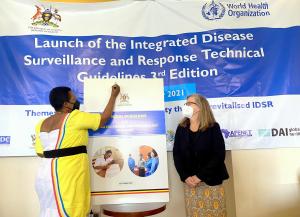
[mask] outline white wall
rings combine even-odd
[[[234,174],[234,187],[236,206],[236,211],[237,217],[300,217],[300,211],[300,149],[277,149],[255,150],[248,150],[232,151],[232,166]]]
[[[35,173],[36,173],[38,164],[37,158],[33,157],[20,157],[16,158],[0,158],[0,172],[1,176],[0,181],[0,217],[33,217],[38,216],[39,205],[37,197],[35,193],[34,186]]]

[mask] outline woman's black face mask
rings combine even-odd
[[[72,104],[73,104],[73,108],[72,111],[76,110],[75,109],[79,110],[80,106],[80,102],[77,100],[76,99],[75,103],[68,102]]]
[[[80,107],[80,103],[77,99],[75,103],[74,102],[73,110],[77,109],[78,111]]]

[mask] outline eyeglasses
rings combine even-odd
[[[189,106],[193,104],[198,106],[198,104],[194,102],[187,102],[183,105]]]

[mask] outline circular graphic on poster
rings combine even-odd
[[[150,176],[155,173],[159,165],[159,158],[157,153],[156,150],[149,146],[143,145],[145,146],[140,146],[136,151],[136,152],[129,153],[128,158],[128,166],[131,172],[136,175],[142,177],[146,177]]]
[[[92,166],[94,170],[95,173],[99,176],[105,178],[110,178],[115,176],[119,174],[120,173],[122,169],[124,164],[124,160],[121,153],[117,148],[110,146],[105,146],[94,153],[92,160]]]

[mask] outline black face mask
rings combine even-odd
[[[73,107],[72,111],[76,110],[75,109],[79,110],[80,106],[80,103],[77,99],[76,101],[73,105]]]

